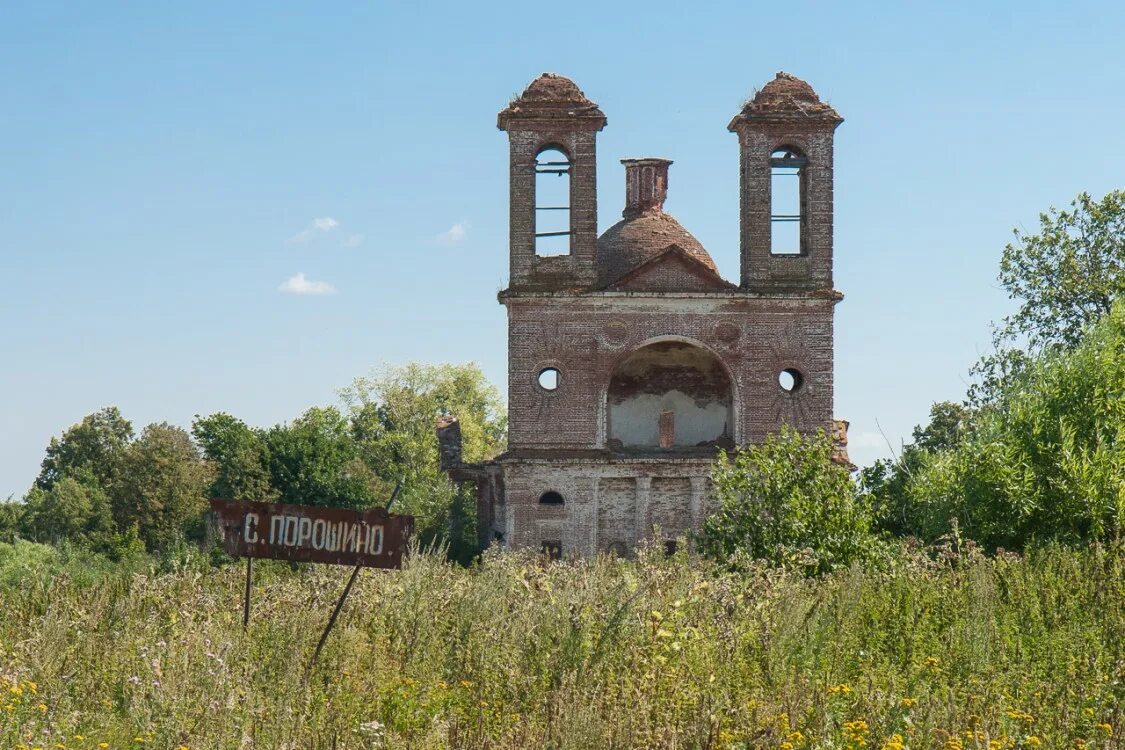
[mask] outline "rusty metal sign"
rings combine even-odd
[[[359,510],[275,503],[247,502],[212,499],[211,506],[219,519],[226,551],[234,557],[265,558],[382,568],[399,568],[413,529],[413,516],[390,514],[382,508]]]

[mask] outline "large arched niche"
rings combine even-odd
[[[607,442],[611,449],[678,449],[732,444],[733,400],[731,381],[724,366],[714,354],[699,346],[680,341],[662,341],[640,347],[621,360],[611,376],[607,397]]]

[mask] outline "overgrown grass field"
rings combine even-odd
[[[349,572],[342,568],[257,564],[251,623],[245,631],[241,624],[242,566],[211,567],[197,560],[163,572],[142,566],[105,572],[46,548],[23,543],[0,547],[0,747],[7,748],[554,748],[1119,748],[1125,722],[1125,546],[1040,550],[1023,557],[903,553],[890,571],[849,570],[817,578],[751,565],[734,574],[695,558],[642,553],[638,560],[552,563],[515,555],[491,555],[469,570],[431,555],[415,555],[402,572],[363,571],[316,668],[304,679],[308,658]]]

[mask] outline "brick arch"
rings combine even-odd
[[[544,151],[553,150],[557,150],[564,154],[568,160],[573,161],[573,157],[572,148],[566,145],[565,140],[549,137],[540,141],[535,148],[532,158],[533,163]]]
[[[598,443],[607,448],[612,437],[610,390],[614,377],[628,360],[645,348],[664,343],[679,343],[699,350],[710,356],[720,366],[729,389],[730,403],[728,415],[728,436],[737,446],[742,438],[742,402],[738,380],[735,370],[720,351],[698,339],[686,336],[670,334],[651,337],[641,341],[616,354],[605,371],[601,372],[598,384],[599,410]]]
[[[769,141],[770,146],[766,154],[767,158],[776,150],[787,147],[796,149],[804,157],[811,160],[810,152],[811,146],[810,142],[799,135],[792,134],[774,136]]]

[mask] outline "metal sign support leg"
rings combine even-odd
[[[253,558],[247,556],[247,562],[244,597],[244,609],[243,624],[244,630],[248,625],[250,612],[252,573],[252,562]]]
[[[353,586],[360,572],[362,566],[356,565],[343,591],[338,600],[327,624],[325,629],[322,634],[306,671],[306,677],[318,659],[322,649]]]

